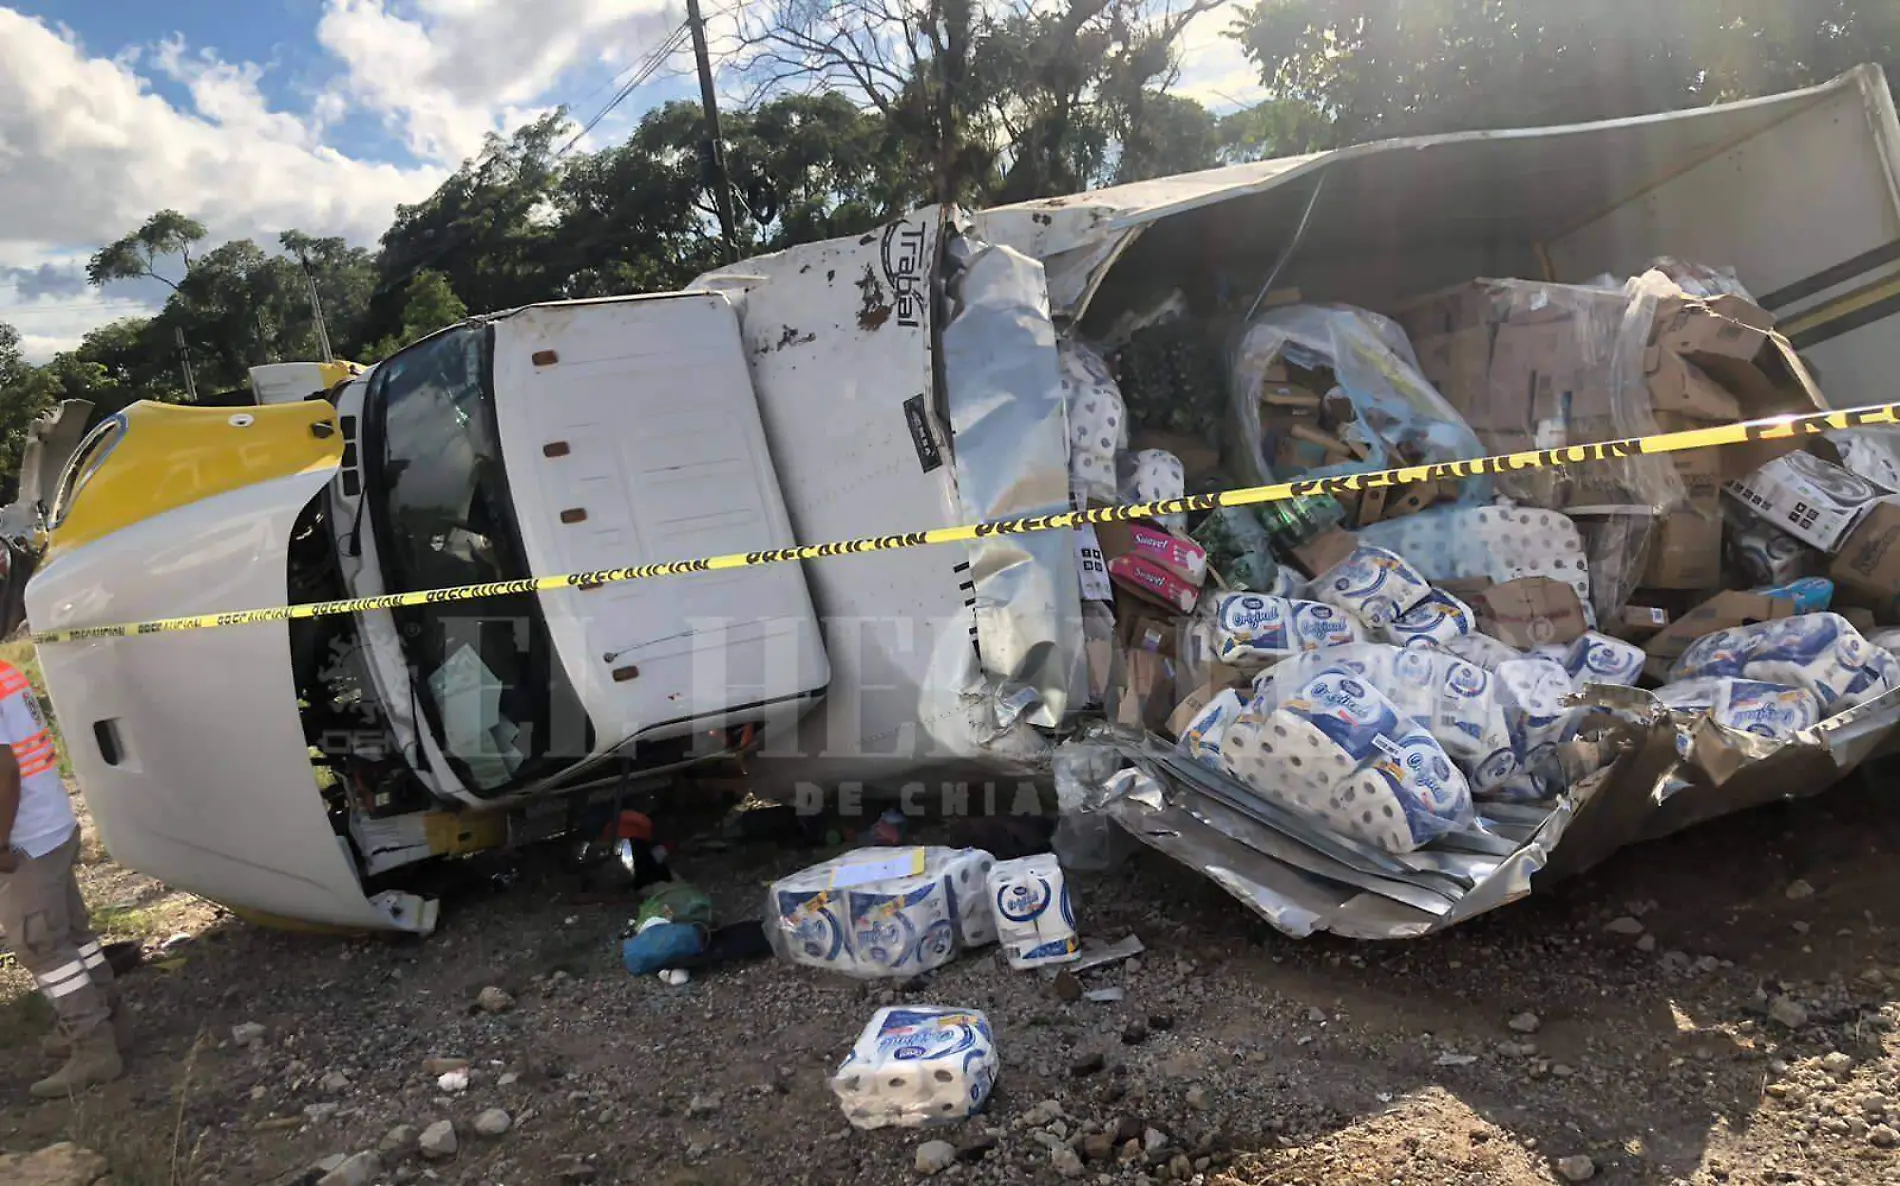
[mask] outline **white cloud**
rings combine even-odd
[[[71,39],[11,10],[0,9],[0,211],[0,264],[18,265],[25,246],[47,243],[88,248],[123,234],[157,208],[174,207],[202,220],[217,239],[246,235],[264,238],[291,226],[368,241],[385,229],[395,204],[425,195],[441,177],[438,168],[366,163],[315,143],[308,126],[292,116],[269,111],[257,91],[258,68],[233,66],[170,42],[153,55],[159,69],[186,83],[196,109],[183,112],[152,92],[126,61],[87,56]]]
[[[1180,44],[1180,71],[1178,81],[1171,89],[1176,93],[1196,100],[1213,110],[1223,113],[1255,104],[1266,98],[1257,67],[1244,55],[1239,42],[1227,35],[1240,7],[1238,3],[1228,3],[1199,15],[1183,32]]]
[[[327,0],[316,31],[319,42],[347,66],[338,87],[351,103],[382,118],[417,157],[450,165],[478,151],[487,132],[510,132],[552,105],[549,93],[570,70],[589,65],[616,67],[662,41],[682,19],[674,0],[420,0],[412,8],[387,0]]]

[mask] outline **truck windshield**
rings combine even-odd
[[[485,327],[465,325],[403,350],[377,368],[366,399],[366,494],[386,589],[394,593],[521,579],[529,575],[513,517],[486,368],[489,334]],[[560,680],[540,608],[533,594],[518,594],[394,610],[413,686],[426,718],[462,782],[478,794],[505,794],[551,776],[587,751],[554,745],[551,680]]]

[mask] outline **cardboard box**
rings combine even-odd
[[[1649,637],[1668,626],[1670,622],[1670,615],[1667,610],[1658,607],[1632,604],[1624,607],[1618,618],[1619,634],[1624,638],[1638,640]]]
[[[1332,528],[1293,550],[1294,565],[1310,579],[1320,576],[1348,558],[1359,545],[1354,533],[1338,528]]]
[[[1472,604],[1486,591],[1494,586],[1495,582],[1487,577],[1469,577],[1431,581],[1434,586],[1464,601],[1468,604]]]
[[[1658,304],[1651,342],[1665,351],[1686,356],[1703,355],[1728,357],[1745,361],[1755,359],[1767,345],[1775,324],[1772,315],[1740,297],[1725,295],[1706,300],[1686,295],[1662,299]]]
[[[1165,732],[1170,739],[1177,740],[1189,724],[1221,693],[1231,688],[1246,687],[1247,681],[1243,678],[1238,683],[1211,681],[1204,683],[1178,702],[1166,721]]]
[[[1399,488],[1389,500],[1385,518],[1392,519],[1415,514],[1438,502],[1439,492],[1437,483],[1429,484],[1414,483]]]
[[[1723,523],[1718,509],[1691,506],[1673,510],[1654,523],[1650,537],[1647,562],[1640,586],[1657,589],[1704,590],[1720,588],[1722,581]]]
[[[1900,498],[1888,497],[1872,505],[1847,534],[1829,568],[1827,575],[1840,586],[1877,599],[1888,599],[1900,592]]]
[[[1739,626],[1794,616],[1793,600],[1731,590],[1718,593],[1673,621],[1644,646],[1650,658],[1644,670],[1654,679],[1666,680],[1671,666],[1695,641],[1709,634]]]
[[[1173,704],[1174,669],[1170,659],[1156,652],[1135,650],[1122,654],[1121,675],[1117,691],[1116,722],[1123,725],[1157,731],[1164,728]]]
[[[1728,483],[1724,492],[1774,527],[1824,552],[1835,553],[1847,535],[1871,505],[1892,493],[1863,478],[1809,453],[1796,450],[1774,460],[1745,478]]]
[[[1725,472],[1720,449],[1710,448],[1671,453],[1666,455],[1683,483],[1690,503],[1697,508],[1713,511],[1718,509]],[[1659,411],[1654,415],[1659,428],[1662,432],[1673,432],[1708,426],[1707,422],[1697,420],[1682,414]],[[1734,422],[1732,416],[1726,423]]]
[[[1582,605],[1574,589],[1568,584],[1545,577],[1526,577],[1494,585],[1480,593],[1473,603],[1482,632],[1521,649],[1530,649],[1540,645],[1569,643],[1586,633],[1588,628]]]
[[[1367,488],[1361,492],[1354,522],[1363,527],[1379,521],[1386,516],[1386,511],[1392,488],[1382,486]]]
[[[1741,405],[1737,397],[1708,374],[1703,368],[1675,353],[1664,351],[1654,356],[1647,379],[1652,406],[1659,414],[1668,413],[1699,421],[1732,423],[1743,418]]]
[[[1874,612],[1863,607],[1848,606],[1839,608],[1835,611],[1864,635],[1869,635],[1877,631],[1878,626]]]
[[[1413,345],[1420,362],[1421,373],[1462,416],[1473,404],[1484,400],[1491,364],[1493,330],[1489,325],[1476,327],[1415,340]]]
[[[1393,317],[1413,340],[1450,333],[1487,324],[1492,320],[1495,297],[1492,283],[1481,279],[1453,286],[1410,299],[1393,312]]]

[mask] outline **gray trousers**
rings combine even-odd
[[[0,875],[0,925],[17,960],[32,974],[42,994],[50,1001],[65,1034],[76,1042],[89,1036],[110,1020],[114,974],[90,928],[89,915],[76,880],[76,861],[81,847],[78,829],[54,851],[40,858],[21,857],[15,872]]]

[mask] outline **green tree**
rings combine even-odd
[[[0,322],[0,474],[10,479],[17,475],[28,428],[35,418],[52,407],[57,399],[57,386],[42,370],[27,363],[22,352],[20,334],[13,326]]]
[[[102,248],[90,257],[87,270],[88,281],[97,287],[111,281],[144,278],[156,279],[177,291],[179,283],[159,273],[155,268],[160,258],[175,254],[181,257],[184,271],[188,273],[192,265],[190,247],[206,237],[206,229],[202,224],[172,209],[163,209],[154,214],[135,231]]]
[[[398,331],[382,341],[365,347],[359,360],[365,362],[377,362],[409,344],[436,331],[464,320],[469,312],[443,274],[430,270],[422,270],[405,283],[402,298],[406,321]]]
[[[342,237],[313,237],[295,229],[280,233],[279,243],[289,259],[307,271],[319,298],[333,353],[343,353],[346,346],[356,342],[376,281],[376,259],[368,250],[350,246]],[[318,358],[313,311],[306,307],[307,316],[290,320],[290,338],[283,345],[285,357]]]

